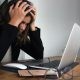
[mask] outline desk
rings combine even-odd
[[[65,78],[68,79],[69,75],[71,75],[72,78],[72,71],[73,71],[73,78],[69,80],[80,80],[80,64],[75,67],[73,69],[66,73],[66,74],[62,75],[63,77],[60,78],[60,80],[65,80]],[[70,74],[68,75],[68,74]],[[64,77],[65,76],[65,77]],[[63,79],[64,78],[64,79]]]
[[[34,78],[21,77],[19,77],[17,73],[15,73],[3,70],[0,70],[0,80],[45,80],[45,79],[40,77]],[[78,65],[72,69],[72,70],[68,72],[70,74],[72,71],[73,69],[73,76],[79,76],[79,77],[73,77],[73,79],[71,80],[80,80],[80,69],[80,64]],[[58,80],[64,80],[66,80],[62,78],[62,77]],[[68,73],[64,74],[64,76],[68,75],[66,74]],[[48,80],[47,78],[46,80]],[[79,60],[78,59],[78,61],[79,61]],[[50,80],[50,79],[49,78],[49,80]],[[53,80],[53,79],[52,78],[52,80]]]
[[[19,77],[17,73],[10,72],[2,70],[0,70],[0,80],[45,80],[45,79],[40,77],[36,78],[28,78],[24,77],[26,78]]]

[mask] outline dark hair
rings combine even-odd
[[[10,19],[9,12],[10,6],[14,4],[14,7],[18,1],[19,0],[12,0],[8,2],[8,0],[5,0],[0,6],[0,22],[3,23],[8,23]],[[20,44],[24,43],[30,39],[27,38],[29,31],[30,24],[34,21],[32,20],[34,20],[31,14],[29,13],[25,16],[30,16],[31,18],[31,20],[29,24],[27,24],[27,26],[25,30],[21,33],[19,32],[17,36],[17,43]],[[32,6],[33,5],[30,1],[26,0],[22,0],[22,2],[28,2],[26,3]],[[36,13],[32,10],[31,12],[34,14]],[[26,10],[30,8],[28,7],[27,7]]]
[[[19,0],[12,0],[8,2],[8,0],[5,0],[0,6],[0,14],[3,22],[4,20],[5,24],[7,21],[8,23],[10,19],[9,12],[10,6],[14,4],[14,7]],[[22,0],[22,2],[27,2],[27,5],[28,3],[31,7],[33,5],[32,2],[31,2],[27,0]],[[25,16],[29,16],[27,15],[31,16],[31,14],[29,13]],[[36,13],[32,10],[31,12],[34,14]],[[25,9],[28,10],[30,8],[28,7]]]
[[[0,6],[0,23],[5,23],[6,21],[6,14],[7,8],[8,0],[5,0]]]

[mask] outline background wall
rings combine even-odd
[[[62,51],[63,52],[67,42],[70,32],[74,23],[77,22],[80,26],[80,0],[29,0],[32,1],[37,7],[38,13],[37,18],[37,22],[36,20],[37,25],[41,28],[41,37],[43,41],[44,47],[45,48],[44,51],[44,57],[53,56],[55,56],[62,55]]]
[[[74,23],[77,22],[80,26],[80,0],[29,0],[32,1],[37,7],[37,17],[36,22],[37,26],[41,28],[41,37],[43,42],[44,48],[44,57],[53,56],[57,56],[62,55],[62,51],[63,52],[67,42],[70,32]],[[19,59],[24,59],[31,58],[31,57],[27,55],[22,51],[21,52],[21,56],[20,54]]]

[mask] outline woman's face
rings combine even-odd
[[[23,32],[26,28],[28,23],[30,23],[31,19],[31,17],[30,16],[26,16],[24,19],[19,25],[20,32]]]

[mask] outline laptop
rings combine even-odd
[[[67,44],[64,50],[62,57],[60,61],[59,60],[55,60],[50,62],[44,63],[40,63],[39,65],[39,63],[36,65],[33,64],[32,66],[32,64],[28,66],[32,67],[45,69],[50,68],[55,68],[59,70],[60,70],[73,63],[74,63],[77,57],[78,51],[80,47],[80,28],[78,24],[76,22],[73,26],[73,27],[70,34],[69,38],[67,42]],[[38,61],[37,60],[37,62],[38,62]]]

